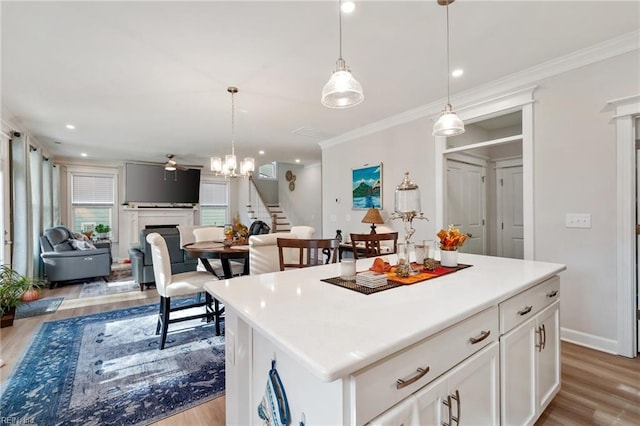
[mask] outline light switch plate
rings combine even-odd
[[[566,228],[591,228],[591,214],[566,214],[566,219],[565,224]]]

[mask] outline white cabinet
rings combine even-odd
[[[351,399],[354,403],[351,415],[351,423],[358,424],[366,423],[390,407],[406,399],[415,392],[447,372],[458,371],[455,367],[466,363],[471,356],[492,343],[497,343],[498,327],[498,310],[493,307],[472,316],[433,336],[370,367],[356,373],[351,378]]]
[[[498,343],[494,342],[477,354],[464,361],[450,371],[407,398],[380,416],[370,422],[370,425],[400,426],[439,425],[479,425],[499,425],[498,362]]]
[[[500,339],[501,409],[501,424],[506,425],[532,425],[560,389],[559,305],[559,280],[554,278],[508,300],[500,306],[501,324],[512,324],[513,328],[505,330]],[[507,316],[512,313],[522,318],[520,322],[502,316]],[[511,309],[516,305],[513,300],[517,302],[517,309]]]

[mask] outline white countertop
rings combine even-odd
[[[459,262],[474,266],[448,275],[367,295],[320,281],[320,279],[339,276],[340,264],[333,264],[310,268],[207,282],[205,288],[251,326],[267,337],[321,380],[329,382],[350,374],[491,306],[564,270],[566,265],[465,254],[459,253]],[[357,271],[367,270],[374,259],[363,259],[357,261]],[[391,255],[388,260],[395,263],[395,256]]]

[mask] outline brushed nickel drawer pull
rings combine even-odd
[[[527,306],[523,310],[516,312],[521,316],[523,316],[527,314],[532,311],[532,306]]]
[[[451,399],[457,402],[457,416],[452,416],[452,421],[454,421],[458,424],[460,424],[461,406],[461,402],[460,397],[459,390],[456,390],[454,395],[451,396]]]
[[[545,349],[546,345],[546,331],[545,324],[542,324],[542,329],[541,327],[542,333],[542,349]]]
[[[452,406],[451,399],[451,395],[447,395],[447,400],[443,400],[442,402],[448,409],[449,414],[448,417],[448,422],[444,422],[443,421],[442,426],[452,426],[452,409],[451,404]]]
[[[542,327],[538,326],[536,331],[535,331],[538,336],[538,342],[536,345],[537,350],[538,348],[538,352],[541,352],[543,348],[543,337],[542,333],[543,333]]]
[[[490,335],[490,331],[482,331],[479,337],[473,337],[469,338],[469,342],[472,344],[476,344],[484,340]]]
[[[430,367],[423,368],[419,367],[416,371],[418,373],[414,375],[414,376],[410,378],[405,380],[401,379],[397,379],[396,389],[399,390],[415,382],[421,378],[429,372],[430,368]]]
[[[547,295],[548,298],[552,298],[558,295],[558,290],[554,290],[550,292]]]

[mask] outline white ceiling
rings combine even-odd
[[[79,157],[80,152],[87,152],[90,159],[115,160],[163,161],[166,153],[175,153],[177,162],[206,165],[211,154],[223,155],[230,151],[231,129],[231,100],[226,88],[232,84],[240,88],[236,98],[236,152],[240,157],[255,156],[260,163],[274,160],[292,162],[298,157],[305,165],[321,160],[318,142],[385,118],[446,97],[445,8],[432,1],[358,1],[355,13],[343,17],[343,57],[365,89],[365,102],[351,109],[331,110],[320,105],[320,93],[338,59],[338,1],[331,1],[85,2],[1,2],[1,60],[2,118],[26,128],[56,157]],[[452,68],[463,67],[465,76],[452,80],[452,95],[508,75],[640,28],[640,1],[483,1],[459,0],[450,6]],[[299,128],[318,133],[318,138],[291,133]],[[75,131],[64,128],[67,122],[76,125]]]

